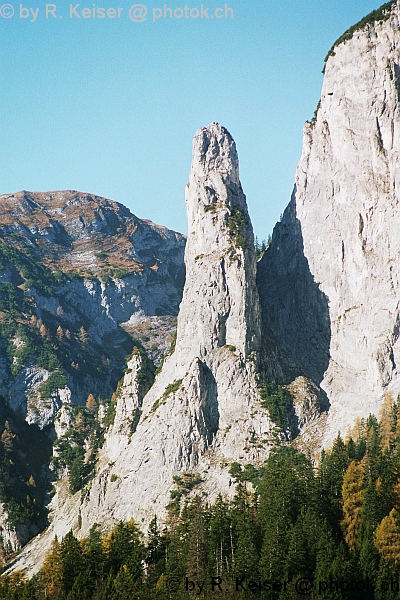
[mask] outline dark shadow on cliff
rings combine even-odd
[[[11,410],[4,397],[0,395],[0,482],[0,501],[8,514],[8,524],[11,530],[14,526],[18,540],[23,545],[48,525],[46,505],[48,497],[49,485],[52,475],[48,468],[52,451],[52,445],[50,427],[42,430],[36,425],[30,425],[18,415]],[[5,541],[2,533],[3,545],[7,556],[12,550]]]
[[[274,228],[271,245],[257,265],[257,285],[260,297],[263,339],[262,358],[266,375],[270,380],[288,383],[298,376],[303,375],[319,385],[323,379],[329,363],[331,333],[328,298],[320,289],[311,272],[304,251],[301,224],[296,215],[296,186],[281,221]]]
[[[219,421],[218,390],[215,378],[212,372],[204,362],[199,360],[199,383],[205,392],[203,401],[201,406],[202,412],[204,430],[203,435],[206,442],[207,446],[211,445],[219,429]]]

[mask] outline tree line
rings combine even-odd
[[[220,598],[224,600],[259,598],[278,600],[300,598],[299,590],[308,591],[308,598],[332,598],[336,600],[393,600],[399,597],[400,569],[400,403],[388,395],[383,405],[379,420],[374,416],[358,421],[345,439],[338,435],[329,451],[323,451],[317,463],[288,444],[274,449],[262,468],[233,463],[230,474],[236,483],[236,492],[232,500],[219,496],[211,506],[205,496],[183,494],[187,480],[192,494],[199,480],[195,475],[175,477],[180,492],[173,491],[166,524],[162,527],[155,516],[145,536],[134,521],[117,523],[111,533],[102,533],[99,523],[93,526],[88,537],[79,541],[71,530],[62,540],[55,539],[39,573],[27,581],[21,572],[3,576],[0,582],[0,599],[111,600],[178,600],[190,598]]]

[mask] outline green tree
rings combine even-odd
[[[193,580],[201,581],[207,579],[208,569],[208,535],[207,512],[199,496],[196,496],[190,504],[184,509],[182,519],[186,524],[188,532],[186,548],[186,574]]]
[[[228,502],[224,501],[221,495],[219,495],[210,510],[209,533],[209,563],[214,575],[224,577],[222,576],[232,574],[232,562],[231,539],[232,522],[230,508]]]
[[[321,504],[323,513],[328,520],[330,526],[335,536],[340,540],[342,536],[340,527],[340,523],[343,519],[342,506],[342,490],[343,478],[350,461],[345,444],[339,434],[334,441],[331,451],[327,453],[322,452],[319,470],[319,491]]]
[[[272,453],[266,463],[264,475],[260,488],[259,514],[262,537],[262,546],[260,560],[260,574],[263,579],[274,580],[280,580],[286,568],[287,556],[291,538],[291,531],[300,515],[314,504],[315,494],[315,486],[313,470],[311,463],[305,456],[288,447],[282,447]]]
[[[290,537],[286,563],[286,580],[291,581],[303,577],[313,580],[316,567],[318,549],[317,544],[320,532],[323,524],[314,506],[310,506],[302,511],[292,529]]]
[[[71,493],[74,494],[82,488],[85,471],[85,467],[84,460],[82,453],[79,453],[74,459],[70,467],[69,478],[69,484]]]
[[[255,579],[258,574],[259,551],[261,535],[258,530],[257,508],[255,494],[248,491],[245,483],[238,483],[236,494],[231,504],[231,518],[235,543],[233,572],[235,577],[251,579]]]
[[[80,573],[76,578],[74,582],[73,586],[67,597],[67,600],[92,600],[92,583],[89,576],[88,572],[85,570]]]
[[[166,536],[161,533],[158,525],[157,516],[154,516],[149,525],[147,536],[146,554],[147,572],[147,580],[149,586],[153,585],[154,586],[164,572],[166,564],[165,561],[166,546],[167,542]]]
[[[63,539],[61,543],[61,562],[62,566],[61,571],[61,577],[63,589],[68,594],[72,589],[76,578],[79,576],[83,569],[83,554],[81,545],[77,538],[73,534],[72,530],[70,530]]]
[[[125,563],[121,567],[113,583],[113,587],[112,600],[132,600],[134,594],[137,588],[138,584],[136,583],[131,571]]]
[[[106,565],[112,570],[115,575],[118,573],[123,565],[127,566],[134,580],[138,579],[142,575],[143,569],[142,562],[145,557],[145,550],[142,541],[142,534],[132,518],[131,520],[125,523],[121,521],[117,524],[109,535],[104,541],[107,557]]]
[[[93,596],[95,589],[98,593],[103,588],[104,578],[104,568],[106,557],[101,534],[99,530],[99,524],[95,523],[90,529],[89,536],[83,543],[83,549],[85,568],[86,587]]]

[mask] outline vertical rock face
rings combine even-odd
[[[200,472],[203,488],[212,496],[229,488],[229,475],[218,465],[242,458],[252,462],[266,455],[265,447],[255,442],[268,436],[270,424],[266,410],[261,405],[256,383],[256,353],[260,345],[260,310],[255,278],[256,270],[252,228],[238,174],[238,161],[234,141],[228,132],[216,122],[196,132],[193,147],[193,162],[186,192],[189,232],[185,257],[187,276],[178,319],[177,339],[174,352],[168,356],[152,387],[142,400],[138,395],[134,381],[139,363],[132,361],[129,387],[132,398],[127,400],[126,390],[118,401],[116,422],[109,435],[102,460],[103,468],[94,482],[90,494],[81,508],[83,532],[91,526],[94,513],[97,519],[106,523],[132,516],[144,523],[149,521],[155,512],[163,514],[173,482],[173,475],[183,471]],[[136,430],[126,439],[122,416],[130,406],[135,415],[139,406],[141,414]],[[120,446],[125,438],[125,447]]]
[[[98,461],[95,477],[81,502],[80,494],[66,498],[62,485],[52,501],[51,526],[40,539],[33,541],[22,560],[25,567],[35,570],[55,534],[61,537],[76,525],[79,512],[79,535],[86,535],[95,520],[107,528],[119,520],[134,517],[144,529],[155,513],[162,517],[169,501],[174,475],[185,472],[198,483],[211,502],[221,491],[232,494],[234,490],[228,471],[230,463],[236,459],[255,464],[267,456],[271,439],[271,425],[266,408],[262,408],[256,380],[258,353],[260,346],[260,311],[256,280],[256,266],[253,233],[238,173],[238,160],[234,142],[228,131],[215,122],[196,133],[193,145],[193,161],[186,193],[189,232],[185,255],[187,277],[179,312],[175,347],[166,358],[150,389],[152,374],[145,366],[143,352],[134,352],[119,390],[114,423],[108,433]]]
[[[354,33],[351,39],[338,45],[327,62],[319,110],[315,121],[305,125],[302,157],[297,170],[294,196],[281,222],[275,228],[272,245],[259,267],[259,283],[266,292],[273,281],[277,283],[277,294],[263,293],[263,314],[268,322],[263,324],[291,355],[299,370],[309,374],[326,392],[330,405],[324,442],[327,446],[340,429],[343,435],[356,416],[365,417],[370,412],[377,413],[383,392],[391,389],[395,395],[400,391],[399,365],[400,357],[399,329],[400,227],[399,191],[400,125],[399,103],[400,93],[399,65],[400,59],[399,7],[394,3],[389,19],[369,25]]]
[[[253,234],[246,203],[239,179],[238,159],[235,144],[228,131],[215,122],[208,127],[200,129],[195,135],[193,143],[193,158],[189,183],[186,190],[186,199],[189,235],[185,252],[187,275],[178,321],[178,332],[176,352],[187,360],[188,354],[206,360],[210,352],[226,345],[234,346],[245,357],[259,349],[260,323],[258,296],[255,283],[255,262]]]

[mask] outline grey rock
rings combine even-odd
[[[339,431],[344,435],[356,417],[366,417],[370,412],[377,415],[385,391],[391,391],[395,397],[400,391],[399,363],[400,355],[399,329],[400,231],[399,196],[399,136],[395,134],[399,127],[399,6],[395,4],[389,19],[357,31],[350,40],[338,45],[326,65],[320,105],[315,122],[305,124],[302,155],[297,169],[295,190],[290,204],[274,231],[271,246],[259,264],[258,276],[265,336],[276,340],[276,351],[291,356],[285,374],[288,380],[299,375],[309,376],[322,389],[330,406],[321,443],[328,447]]]

